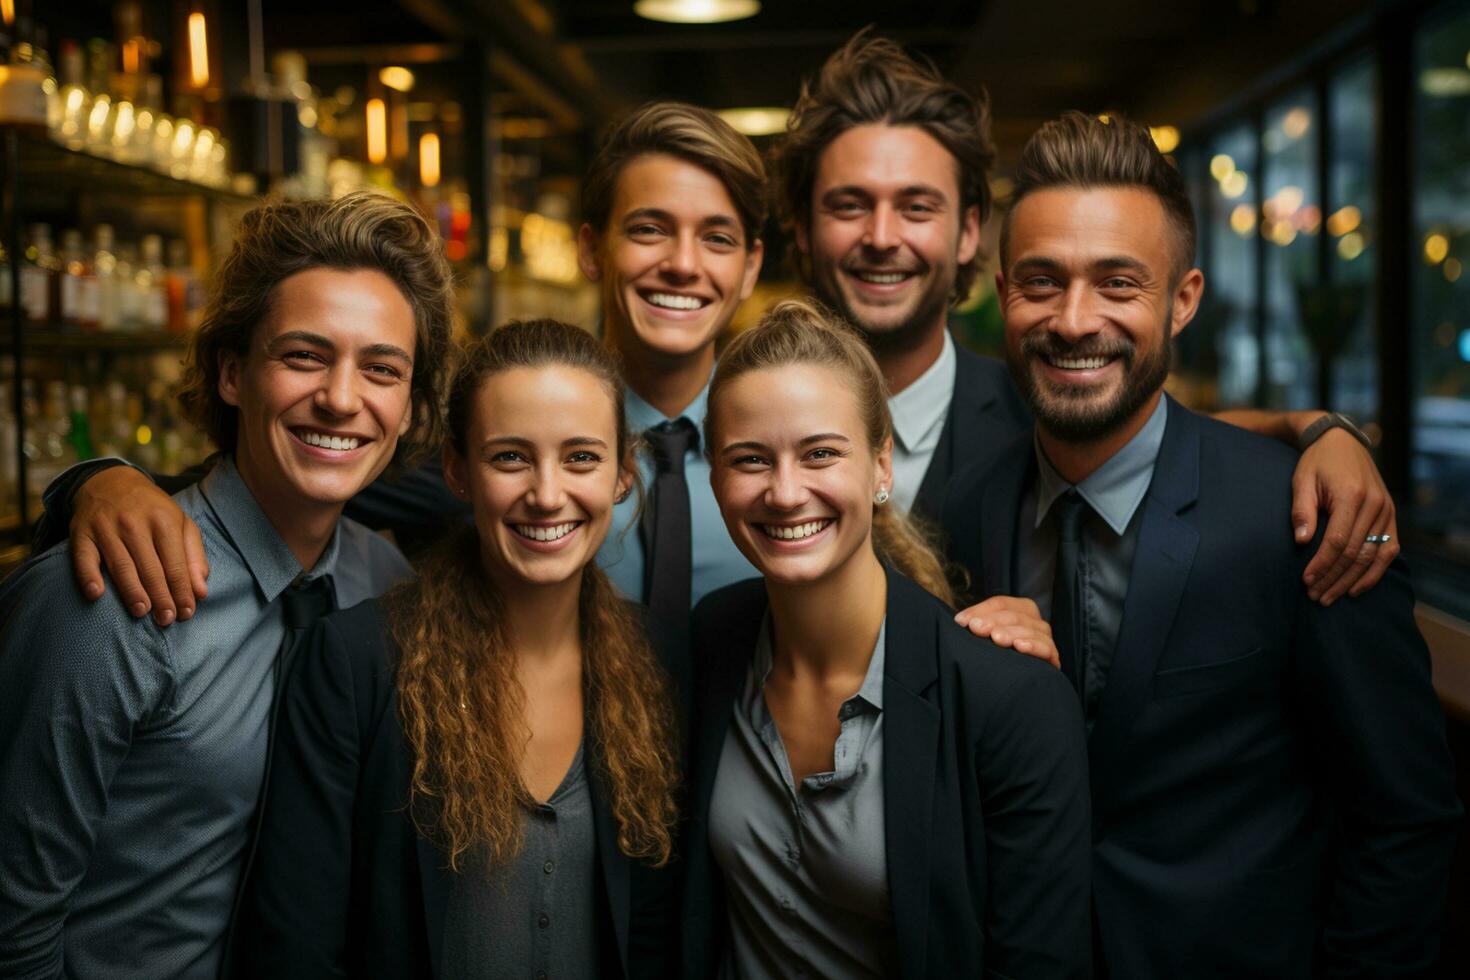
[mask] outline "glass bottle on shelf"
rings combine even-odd
[[[142,239],[141,262],[135,272],[136,282],[142,297],[141,314],[142,328],[151,332],[163,332],[169,327],[167,275],[163,265],[162,239],[158,234],[148,234]]]
[[[59,261],[54,252],[49,224],[35,224],[31,228],[21,273],[21,304],[32,326],[46,325],[51,323],[59,304]]]
[[[168,244],[168,269],[167,273],[169,306],[168,328],[170,332],[177,334],[187,333],[198,325],[202,304],[202,290],[190,264],[187,243],[180,239],[171,239]]]
[[[0,310],[8,310],[13,300],[13,285],[11,280],[10,257],[0,242]]]
[[[99,224],[93,229],[96,249],[92,261],[97,289],[98,327],[101,331],[112,331],[120,328],[120,286],[117,272],[118,260],[114,251],[115,247],[114,232],[111,225]]]
[[[60,293],[60,315],[62,325],[90,333],[97,331],[99,324],[98,284],[90,258],[85,252],[81,231],[69,229],[62,234],[62,271]]]
[[[67,441],[73,454],[78,461],[90,459],[96,455],[92,439],[90,421],[88,414],[88,391],[83,385],[73,385],[69,392],[70,409],[67,434]]]
[[[74,41],[63,41],[59,54],[60,85],[58,95],[59,111],[56,115],[52,129],[52,138],[70,149],[79,150],[85,148],[87,127],[91,111],[92,97],[84,83],[84,62],[82,50]]]
[[[117,313],[116,330],[134,333],[141,329],[143,298],[136,281],[137,249],[133,243],[127,242],[117,246],[114,277],[117,302]]]

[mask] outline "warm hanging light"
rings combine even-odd
[[[431,132],[421,134],[419,146],[420,180],[422,186],[429,188],[436,187],[440,181],[440,146],[438,134]]]
[[[370,164],[381,164],[387,159],[387,131],[386,108],[384,101],[378,98],[368,99],[366,106],[366,132],[367,154]]]
[[[762,9],[759,0],[636,0],[633,12],[646,19],[674,23],[716,23],[744,19],[754,15]]]
[[[14,25],[15,17],[15,9],[14,0],[0,0],[0,18],[6,26]]]
[[[381,69],[379,73],[379,78],[383,85],[400,92],[407,93],[413,89],[415,82],[415,76],[408,68],[400,66],[389,66]]]
[[[194,88],[201,89],[209,84],[209,72],[205,14],[196,11],[190,14],[188,19],[189,53],[191,81]]]
[[[762,136],[785,132],[790,114],[790,109],[775,107],[742,107],[718,110],[718,115],[740,133],[749,136]]]

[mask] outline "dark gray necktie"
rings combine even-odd
[[[650,514],[645,541],[645,601],[654,615],[675,626],[687,621],[691,599],[692,535],[689,493],[684,471],[685,455],[699,445],[698,430],[688,418],[680,417],[646,430],[645,436],[652,450],[655,466]]]
[[[336,609],[336,600],[331,576],[325,574],[305,582],[288,586],[279,597],[282,604],[285,629],[272,666],[273,694],[268,714],[267,752],[263,774],[242,873],[239,881],[226,944],[224,977],[233,976],[235,951],[233,940],[244,892],[258,847],[262,813],[266,805],[273,757],[275,751],[277,723],[284,699],[283,690],[293,661],[310,629],[320,619]]]
[[[1084,519],[1091,509],[1074,488],[1068,491],[1053,504],[1058,538],[1056,565],[1052,594],[1052,619],[1053,637],[1058,649],[1063,671],[1078,692],[1080,698],[1084,697],[1087,655],[1087,628],[1085,606],[1087,555],[1081,532]]]

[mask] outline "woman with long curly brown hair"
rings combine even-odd
[[[631,492],[636,476],[616,366],[602,345],[576,327],[545,320],[504,325],[469,351],[451,386],[444,468],[451,491],[473,507],[476,526],[449,538],[421,564],[419,578],[378,600],[327,616],[310,634],[286,693],[260,845],[247,901],[243,953],[258,976],[659,976],[669,951],[660,868],[671,858],[676,772],[670,703],[661,668],[635,607],[620,597],[593,559],[608,532],[614,503]]]

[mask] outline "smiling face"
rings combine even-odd
[[[729,192],[714,174],[686,161],[662,153],[633,158],[619,173],[607,226],[601,233],[585,224],[579,235],[579,260],[586,277],[601,284],[604,314],[609,334],[625,358],[679,360],[694,356],[713,356],[713,342],[754,287],[763,254],[760,241],[748,242]]]
[[[276,284],[267,318],[255,328],[245,358],[227,354],[220,359],[219,396],[239,412],[235,461],[246,483],[271,518],[288,518],[340,507],[376,478],[392,459],[398,439],[412,422],[410,395],[416,332],[412,307],[392,281],[380,271],[313,268],[295,274]]]
[[[1176,237],[1158,197],[1145,190],[1131,187],[1065,188],[1038,190],[1022,198],[1010,216],[1006,249],[1007,267],[996,276],[1005,320],[1007,360],[1042,429],[1069,443],[1096,441],[1141,423],[1154,406],[1169,369],[1169,341],[1192,319],[1202,293],[1203,275],[1195,268],[1171,282]]]
[[[904,343],[942,328],[958,268],[974,258],[979,242],[979,210],[962,207],[956,160],[937,139],[917,127],[868,124],[848,129],[824,150],[816,168],[809,224],[796,226],[798,246],[810,261],[812,286],[827,304],[837,309],[875,345]]]
[[[607,536],[615,500],[632,485],[633,472],[620,466],[617,453],[617,417],[612,395],[602,381],[585,370],[559,365],[513,368],[489,376],[473,396],[463,457],[450,446],[445,451],[445,475],[453,492],[471,502],[485,568],[501,589],[562,585],[577,579]]]
[[[724,521],[739,550],[771,582],[807,585],[841,573],[855,558],[872,557],[873,498],[880,488],[892,487],[891,446],[876,452],[868,445],[867,432],[850,382],[836,370],[812,364],[794,364],[742,373],[721,390],[717,404],[711,404],[713,437],[711,484]]]

